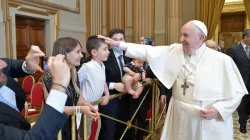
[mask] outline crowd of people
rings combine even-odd
[[[46,68],[47,70],[43,76],[43,88],[45,100],[45,104],[39,118],[32,129],[29,123],[20,113],[24,107],[26,97],[22,88],[14,79],[41,71],[40,60],[45,54],[36,46],[32,46],[24,61],[5,58],[0,58],[0,139],[8,140],[21,139],[39,139],[56,140],[59,130],[62,130],[62,140],[69,140],[75,135],[77,139],[83,139],[83,126],[82,113],[87,116],[87,133],[90,137],[92,121],[97,120],[99,124],[96,134],[96,140],[116,140],[121,138],[126,126],[98,114],[101,113],[126,122],[132,118],[136,109],[148,91],[152,93],[149,85],[143,87],[143,83],[151,83],[153,78],[159,78],[160,101],[168,106],[165,122],[162,133],[161,140],[225,140],[233,140],[233,126],[232,113],[237,109],[239,114],[240,132],[247,133],[246,123],[249,117],[249,106],[250,70],[250,30],[244,31],[242,42],[228,50],[227,55],[223,53],[224,41],[220,41],[218,46],[214,40],[207,40],[207,27],[201,21],[193,20],[186,23],[181,29],[180,44],[174,44],[167,46],[155,46],[154,40],[150,37],[140,37],[138,43],[126,43],[124,30],[118,28],[110,29],[108,37],[97,35],[90,36],[85,44],[89,55],[86,59],[82,52],[82,47],[79,41],[70,37],[60,38],[54,42],[52,56],[49,57]],[[147,128],[146,118],[152,95],[148,94],[132,123],[143,129]],[[142,131],[130,127],[122,139],[129,140],[142,140],[146,134]],[[72,134],[72,126],[70,116],[75,113],[76,120],[76,134]],[[118,98],[109,100],[110,96],[121,92],[128,92]],[[103,102],[99,105],[92,106],[91,102],[98,100],[103,97]]]

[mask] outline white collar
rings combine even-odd
[[[190,57],[186,57],[190,59],[192,57],[196,57],[195,58],[197,62],[198,64],[198,62],[200,59],[200,58],[204,52],[206,48],[206,46],[204,42],[203,45],[199,48],[193,52],[189,55],[187,56],[191,56]]]
[[[122,55],[123,57],[123,53],[121,54],[114,51],[113,51],[116,58],[118,59],[118,57]]]
[[[246,51],[246,47],[248,46],[241,41],[241,43],[245,51]]]
[[[100,65],[97,61],[96,61],[93,59],[91,59],[91,62],[98,68],[103,69],[104,67],[104,65],[102,61]]]
[[[2,86],[0,89],[0,93],[3,98],[8,102],[14,106],[16,107],[16,101],[15,92],[11,89],[6,86]]]

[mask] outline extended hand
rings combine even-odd
[[[160,97],[161,103],[165,105],[166,103],[167,96],[165,95],[161,95]]]
[[[109,95],[106,95],[102,98],[104,99],[103,103],[100,104],[102,105],[107,105],[109,101]]]
[[[26,66],[29,72],[41,71],[42,73],[42,70],[40,66],[39,67],[40,57],[41,57],[45,55],[40,49],[38,46],[36,46],[32,45],[30,50],[25,58],[26,60]]]
[[[150,78],[145,78],[144,82],[148,83],[146,84],[151,84],[152,83],[152,79]]]
[[[98,38],[104,39],[106,44],[110,44],[108,45],[119,47],[120,43],[120,41],[116,41],[110,38],[100,35],[98,35]]]
[[[218,111],[215,107],[211,106],[206,108],[204,109],[206,110],[202,110],[201,113],[201,117],[205,119],[212,120],[210,119],[215,119],[219,116],[219,112]]]

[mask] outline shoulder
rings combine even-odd
[[[233,59],[231,57],[223,53],[213,50],[209,48],[205,48],[207,49],[207,53],[210,60],[214,62],[224,62],[222,63],[230,61]]]

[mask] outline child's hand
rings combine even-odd
[[[132,97],[133,99],[137,99],[139,97],[139,93],[136,92]]]
[[[133,77],[134,82],[136,82],[140,80],[141,78],[141,77],[139,73],[135,73],[135,75]]]
[[[98,109],[92,108],[91,108],[88,106],[81,106],[80,111],[81,109],[81,112],[85,114],[87,117],[87,118],[91,120],[94,119],[96,120],[97,119],[100,117],[98,111]]]
[[[103,103],[100,104],[102,105],[107,105],[109,101],[109,95],[106,95],[102,98],[104,99]]]

